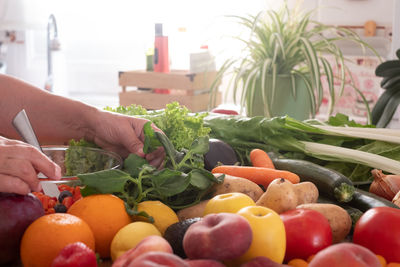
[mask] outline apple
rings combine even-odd
[[[191,267],[224,267],[226,266],[222,263],[218,261],[210,259],[198,259],[196,260],[185,260],[189,265]]]
[[[173,254],[172,248],[168,241],[160,236],[152,235],[146,237],[141,241],[133,248],[130,249],[123,254],[113,263],[113,267],[123,267],[128,263],[132,261],[139,256],[148,252],[163,252]]]
[[[165,252],[154,251],[152,252],[148,252],[143,254],[136,258],[132,261],[128,262],[124,265],[122,266],[127,267],[152,267],[156,266],[171,267],[190,267],[190,265],[184,260],[177,256],[173,254]]]
[[[27,195],[22,195],[7,193],[0,193],[0,265],[13,262],[19,258],[19,249],[21,238],[26,228],[36,219],[44,215],[44,210],[42,204],[36,197],[31,194]]]
[[[328,247],[322,250],[316,254],[314,258],[310,261],[309,267],[329,266],[330,267],[381,267],[380,262],[374,253],[368,249],[362,246],[352,243],[340,243]]]
[[[185,252],[189,259],[203,259],[226,260],[234,259],[245,253],[252,243],[253,234],[250,225],[246,219],[239,215],[232,213],[218,213],[207,215],[200,221],[191,225],[186,232],[183,241],[183,247]]]
[[[239,266],[242,267],[278,267],[289,266],[287,265],[278,263],[266,257],[262,256],[257,256],[259,257],[256,257],[247,262],[246,262]]]
[[[285,262],[289,262],[290,260],[295,258],[306,259],[310,256],[331,245],[332,243],[332,231],[329,222],[324,215],[317,211],[309,209],[293,209],[280,214],[280,216],[285,226],[286,238],[286,243]]]

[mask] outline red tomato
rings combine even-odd
[[[239,115],[239,113],[237,111],[228,109],[220,109],[216,108],[212,110],[211,111],[211,112],[216,113],[224,114],[229,115]]]
[[[356,224],[353,235],[353,242],[368,248],[376,254],[384,257],[387,262],[400,262],[400,209],[388,207],[379,207],[370,209],[363,214]]]
[[[308,209],[295,209],[279,214],[285,226],[286,236],[286,247],[285,262],[295,258],[300,258],[305,260],[310,256],[331,245],[332,243],[332,232],[328,220],[320,213],[314,210]]]

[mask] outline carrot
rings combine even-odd
[[[264,186],[265,190],[271,182],[275,179],[279,178],[283,178],[288,180],[293,183],[299,183],[300,179],[298,175],[294,173],[287,171],[261,167],[244,166],[230,165],[221,165],[212,169],[212,173],[221,173],[239,177],[245,178],[258,184]]]
[[[268,168],[275,169],[275,167],[271,159],[268,154],[264,151],[260,149],[252,149],[250,153],[250,159],[254,167],[263,167]]]

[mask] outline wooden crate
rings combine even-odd
[[[133,104],[140,105],[147,109],[164,109],[166,104],[176,101],[181,105],[185,106],[190,110],[194,112],[203,111],[218,105],[221,103],[221,93],[217,94],[215,105],[209,105],[210,99],[210,89],[216,77],[216,72],[196,73],[190,73],[186,71],[172,71],[168,73],[147,72],[139,70],[140,71],[127,71],[119,73],[119,84],[122,88],[122,92],[119,93],[119,97],[120,105],[127,106]],[[154,92],[154,89],[168,89],[170,94],[162,94]],[[127,87],[137,87],[132,90],[127,90]],[[149,90],[141,90],[137,88],[146,88]]]

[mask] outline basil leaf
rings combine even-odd
[[[158,147],[162,145],[155,135],[155,131],[154,130],[151,126],[151,122],[149,120],[143,127],[143,132],[145,137],[143,151],[145,154],[149,153],[153,151]]]
[[[124,171],[125,171],[131,175],[133,177],[138,177],[140,171],[143,165],[148,163],[145,159],[137,155],[132,153],[124,160]]]
[[[190,149],[191,153],[196,154],[202,154],[202,155],[208,152],[209,148],[209,140],[208,136],[204,136],[196,139],[192,144]]]
[[[168,169],[164,169],[154,174],[152,178],[153,187],[159,194],[163,196],[168,197],[178,194],[182,192],[187,188],[190,183],[190,177],[186,174],[181,172]]]
[[[212,183],[203,173],[195,169],[188,174],[190,177],[190,184],[197,188],[201,190],[207,189]]]
[[[79,174],[78,177],[84,185],[88,186],[92,189],[89,190],[95,190],[99,193],[106,194],[119,193],[124,191],[124,188],[127,181],[130,180],[130,176],[128,173],[115,169],[110,170],[106,170],[92,173],[84,174]]]

